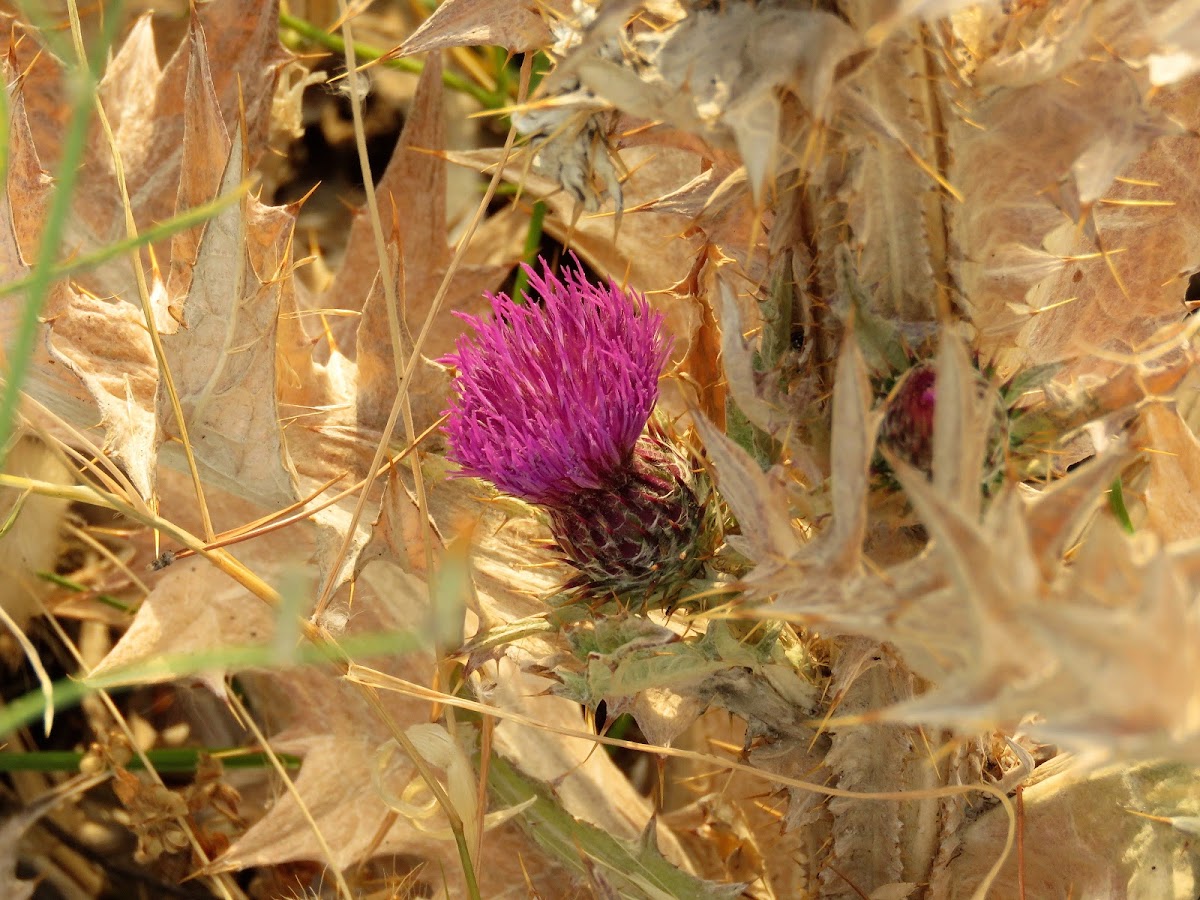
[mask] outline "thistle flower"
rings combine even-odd
[[[460,475],[484,478],[504,492],[546,508],[558,546],[581,574],[571,584],[594,591],[645,591],[692,576],[708,548],[707,481],[662,425],[646,427],[658,397],[658,379],[671,345],[662,332],[662,316],[651,311],[646,299],[611,282],[605,287],[588,283],[577,260],[560,279],[543,261],[541,274],[526,266],[532,293],[523,305],[503,294],[490,295],[494,316],[489,320],[461,315],[476,334],[460,336],[455,352],[440,361],[457,367],[456,394],[447,412],[448,458],[460,466]]]

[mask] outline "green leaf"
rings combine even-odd
[[[1108,495],[1109,508],[1127,533],[1132,534],[1136,532],[1133,524],[1123,497],[1122,481],[1119,476],[1113,482]]]
[[[654,818],[639,841],[624,841],[593,825],[577,820],[564,810],[549,787],[526,776],[504,758],[494,755],[489,767],[489,787],[499,804],[510,807],[535,799],[518,820],[533,840],[559,862],[578,874],[581,880],[602,881],[612,892],[597,891],[598,895],[653,900],[732,900],[745,890],[745,884],[720,884],[700,879],[679,869],[664,858],[657,847]]]
[[[763,471],[769,470],[778,457],[779,445],[770,435],[752,423],[730,395],[726,401],[726,435],[755,460]]]
[[[839,245],[837,249],[837,280],[838,296],[834,305],[835,312],[855,334],[865,361],[874,375],[884,376],[906,371],[913,363],[906,348],[904,335],[896,323],[875,313],[876,304],[859,277],[853,256],[847,247]]]

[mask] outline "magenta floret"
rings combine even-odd
[[[623,289],[613,280],[606,287],[588,283],[576,258],[573,269],[565,268],[560,278],[542,260],[542,275],[526,265],[530,288],[525,305],[517,303],[504,294],[490,295],[494,316],[490,319],[461,315],[476,333],[459,337],[455,352],[440,361],[457,368],[456,394],[447,412],[448,457],[460,466],[461,474],[484,478],[516,497],[549,506],[561,504],[583,491],[607,488],[623,472],[658,398],[658,380],[671,346],[662,333],[662,314],[652,312],[644,296]]]

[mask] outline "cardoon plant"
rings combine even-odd
[[[663,421],[649,422],[658,398],[658,380],[671,348],[659,314],[652,311],[644,296],[624,289],[611,280],[606,287],[588,282],[576,258],[573,267],[556,277],[543,260],[541,274],[526,265],[531,291],[522,302],[503,294],[491,295],[493,318],[462,317],[476,334],[460,336],[455,352],[441,361],[457,368],[456,391],[448,412],[449,458],[460,466],[460,475],[484,478],[504,492],[546,509],[558,548],[579,573],[569,586],[595,595],[614,594],[640,600],[659,589],[671,593],[700,571],[715,541],[708,501],[710,488],[707,478]]]

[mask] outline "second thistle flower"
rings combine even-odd
[[[577,259],[573,268],[556,277],[543,261],[541,274],[526,266],[532,295],[522,304],[503,294],[492,296],[493,318],[462,317],[476,334],[460,336],[455,352],[441,361],[456,367],[455,394],[448,412],[449,458],[460,466],[461,474],[489,479],[498,489],[547,509],[557,545],[580,573],[570,586],[626,596],[673,589],[698,573],[715,542],[715,516],[709,513],[710,484],[688,453],[657,422],[646,428],[658,398],[658,379],[671,348],[658,315],[642,297],[611,282],[604,287],[587,282]]]

